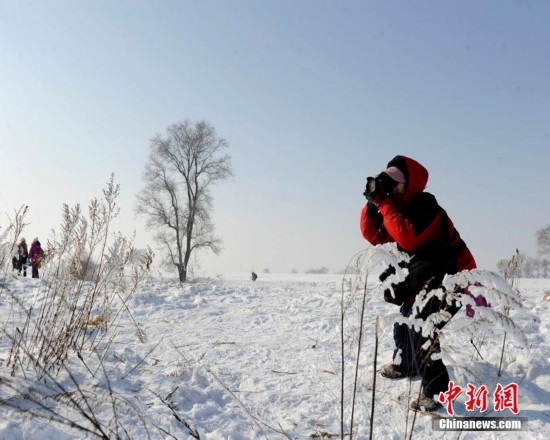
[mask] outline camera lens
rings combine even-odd
[[[376,181],[374,178],[370,177],[367,180],[367,193],[371,194],[372,193],[376,190]]]

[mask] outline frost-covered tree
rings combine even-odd
[[[538,277],[539,264],[538,260],[532,257],[526,257],[523,266],[523,275],[524,277],[529,278]]]
[[[324,267],[314,269],[310,269],[306,271],[306,274],[325,274],[329,273],[329,269],[328,268],[323,266]]]
[[[543,228],[539,229],[536,234],[537,239],[538,253],[542,256],[546,255],[550,256],[550,224]]]
[[[228,146],[227,140],[217,136],[215,128],[205,121],[194,122],[186,121],[169,126],[165,135],[157,134],[151,141],[151,149],[143,177],[146,186],[137,196],[137,205],[136,212],[146,218],[147,224],[155,233],[155,239],[166,252],[167,261],[177,269],[180,281],[185,282],[187,278],[189,261],[195,250],[208,249],[217,254],[220,250],[220,240],[214,235],[214,226],[209,215],[212,204],[210,189],[213,184],[227,179],[233,174],[229,155],[222,153]]]

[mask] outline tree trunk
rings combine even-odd
[[[183,265],[178,265],[178,267],[179,281],[183,283],[186,282],[187,271]]]

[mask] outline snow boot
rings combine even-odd
[[[414,373],[408,371],[404,371],[394,364],[389,364],[384,367],[383,368],[381,374],[382,376],[390,379],[397,379],[414,376]]]
[[[423,394],[421,394],[418,399],[410,404],[410,408],[415,411],[425,412],[429,412],[436,411],[442,407],[442,404],[427,396]]]

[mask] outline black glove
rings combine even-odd
[[[367,217],[372,218],[376,217],[379,215],[381,215],[379,210],[378,208],[373,202],[369,201],[368,201],[367,205],[367,209],[366,213]]]

